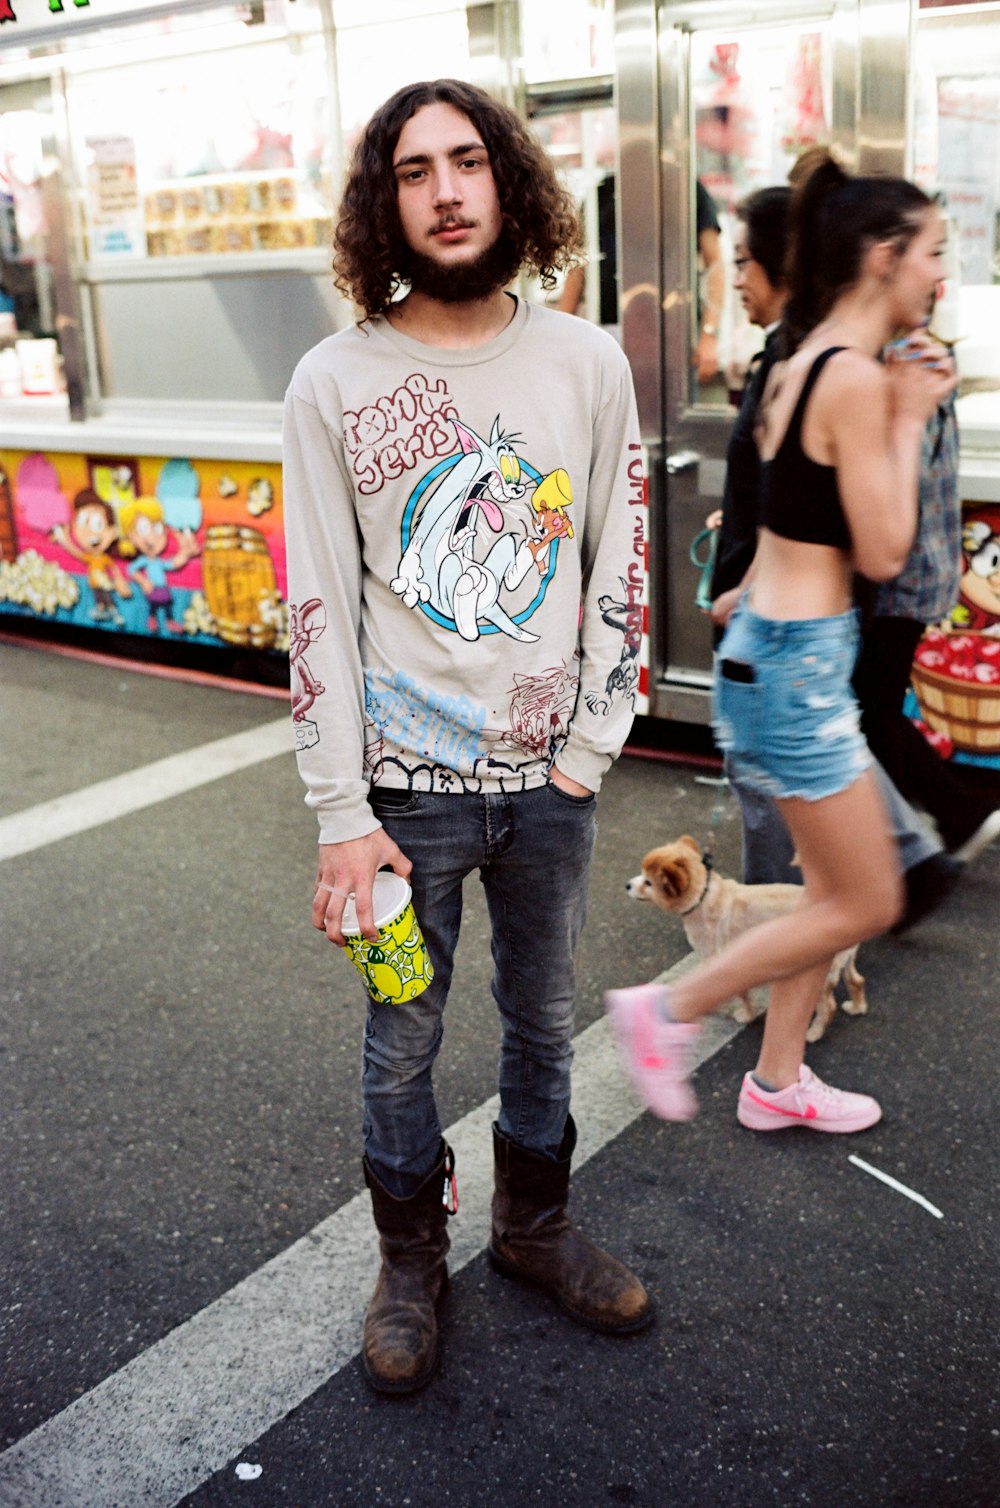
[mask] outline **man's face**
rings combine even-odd
[[[420,108],[402,127],[393,157],[401,229],[412,256],[405,272],[414,286],[446,301],[485,296],[509,281],[513,273],[495,266],[495,252],[504,227],[488,152],[476,127],[468,117],[447,103],[439,102]]]

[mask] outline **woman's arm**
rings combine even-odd
[[[893,362],[885,367],[853,350],[831,364],[828,382],[819,386],[820,410],[816,417],[830,438],[831,458],[837,469],[838,489],[851,534],[855,569],[873,581],[892,580],[905,566],[916,532],[921,440],[926,421],[954,385],[955,377],[950,361],[940,366],[938,349],[928,342],[926,359]]]

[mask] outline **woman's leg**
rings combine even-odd
[[[887,930],[902,912],[903,891],[897,855],[874,776],[869,769],[845,791],[817,801],[785,800],[778,802],[803,864],[803,903],[786,915],[751,929],[668,987],[656,984],[609,992],[605,999],[637,1088],[651,1109],[668,1120],[688,1120],[698,1108],[689,1081],[691,1052],[699,1018],[757,985],[772,984],[759,1076],[775,1090],[799,1096],[798,1081],[818,1093],[826,1106],[760,1107],[738,1111],[743,1124],[771,1130],[807,1118],[819,1130],[857,1130],[879,1118],[878,1106],[866,1097],[844,1097],[801,1071],[807,1029],[825,969],[835,952]]]
[[[770,987],[761,1048],[754,1072],[760,1080],[776,1089],[782,1089],[797,1081],[805,1053],[806,1035],[831,963],[832,956],[808,969],[773,983]]]
[[[805,878],[803,904],[796,911],[751,929],[670,986],[670,1014],[677,1022],[692,1022],[750,988],[814,971],[840,950],[886,931],[902,913],[903,895],[896,848],[889,833],[886,812],[870,769],[846,790],[821,800],[787,799],[778,803],[795,843]],[[804,984],[801,995],[793,990],[787,998],[799,1000],[798,1008],[804,1015]],[[802,1027],[803,1043],[808,1018]]]
[[[874,879],[874,891],[868,898],[873,916],[885,893],[892,893],[898,863],[896,846],[887,817],[883,820],[884,840],[876,821],[867,830],[877,835],[874,843],[865,849],[865,874],[858,878],[858,842],[851,828],[830,834],[823,803],[796,802],[787,803],[785,815],[801,858],[804,880],[804,909],[819,902],[836,905],[844,893],[853,900],[864,880]],[[805,1052],[806,1036],[833,954],[800,973],[776,980],[771,987],[761,1049],[755,1071],[761,1079],[779,1089],[797,1081]]]

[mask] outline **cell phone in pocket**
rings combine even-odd
[[[755,681],[755,673],[754,668],[750,663],[732,659],[726,658],[721,661],[720,672],[723,678],[735,682],[752,685]]]

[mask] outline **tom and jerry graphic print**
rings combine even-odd
[[[592,791],[621,745],[637,698],[638,662],[634,631],[641,614],[644,494],[641,452],[628,367],[619,348],[599,331],[536,306],[519,305],[513,323],[490,350],[417,353],[381,319],[328,338],[302,359],[288,393],[284,438],[293,715],[299,763],[326,842],[361,835],[376,823],[367,800],[370,787],[421,792],[514,792],[541,785],[556,757],[563,772]]]

